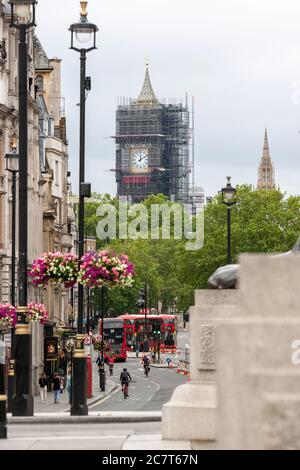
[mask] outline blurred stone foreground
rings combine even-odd
[[[216,289],[198,290],[195,294],[195,306],[190,308],[190,341],[191,381],[176,388],[170,401],[164,405],[162,415],[162,439],[190,440],[193,449],[260,449],[265,450],[300,449],[300,367],[295,360],[295,341],[300,340],[300,239],[296,250],[292,250],[295,256],[243,255],[239,261],[239,289]]]

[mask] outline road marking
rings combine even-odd
[[[91,409],[100,404],[104,403],[106,401],[118,392],[121,388],[120,386],[116,385],[117,388],[112,392],[105,397],[98,399],[100,400],[96,402],[89,406],[89,409]]]

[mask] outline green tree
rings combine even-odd
[[[186,251],[186,240],[176,240],[172,235],[170,240],[123,240],[97,241],[99,247],[105,246],[119,253],[126,253],[136,268],[135,283],[133,288],[124,290],[119,288],[113,289],[109,292],[108,307],[114,315],[126,312],[137,312],[136,304],[139,289],[147,282],[150,290],[149,305],[155,307],[161,300],[164,309],[171,307],[176,297],[178,310],[185,310],[194,303],[194,289],[205,288],[209,277],[218,267],[227,264],[227,220],[226,209],[218,195],[206,206],[204,217],[205,224],[204,229],[205,238],[203,248],[197,251]],[[250,185],[242,185],[237,188],[237,205],[232,207],[231,225],[233,262],[237,262],[239,254],[249,252],[261,252],[270,253],[289,251],[300,234],[300,196],[287,196],[279,191],[254,190]],[[107,195],[103,196],[96,195],[100,203],[88,203],[86,211],[86,225],[88,233],[95,236],[97,223],[101,219],[95,215],[98,205],[109,201],[115,206],[118,218],[119,210],[119,201]],[[164,195],[151,195],[144,202],[150,215],[151,204],[171,204]],[[150,227],[150,217],[147,225]],[[171,227],[174,221],[171,217]]]

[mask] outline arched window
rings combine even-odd
[[[36,78],[36,85],[38,88],[38,92],[43,92],[43,77],[40,75],[39,74]]]

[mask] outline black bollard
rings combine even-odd
[[[99,367],[99,375],[100,385],[100,389],[101,391],[105,391],[105,371],[104,364]]]

